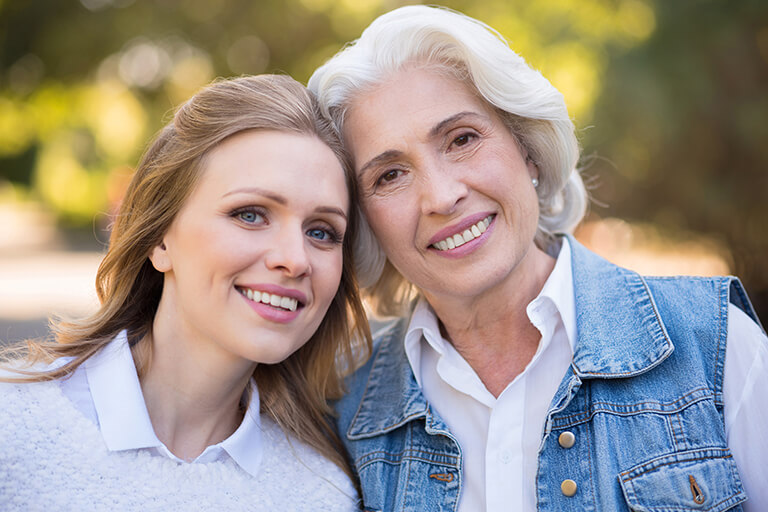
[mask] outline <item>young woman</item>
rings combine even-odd
[[[321,118],[313,98],[300,84],[285,76],[258,76],[214,83],[184,104],[147,151],[131,183],[114,224],[109,249],[96,276],[101,308],[83,322],[58,324],[55,342],[29,342],[27,351],[13,350],[0,386],[0,506],[3,510],[54,509],[266,510],[281,509],[357,510],[357,495],[341,444],[328,419],[327,399],[341,394],[340,368],[352,368],[355,356],[366,353],[370,337],[353,276],[350,244],[355,235],[355,209],[350,207],[354,186],[343,151],[332,127]]]

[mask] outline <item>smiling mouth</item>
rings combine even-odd
[[[450,236],[429,246],[439,251],[444,251],[453,249],[462,245],[478,237],[487,230],[496,214],[491,214],[462,232]]]
[[[303,305],[299,303],[297,299],[278,295],[242,287],[236,286],[237,291],[248,299],[254,302],[259,302],[273,307],[279,309],[290,311],[295,311],[298,307]]]

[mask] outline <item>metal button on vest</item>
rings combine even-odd
[[[560,446],[567,449],[572,447],[575,443],[575,436],[571,431],[566,431],[561,433],[558,439]]]
[[[576,482],[570,479],[565,479],[561,484],[561,490],[564,495],[570,497],[575,495],[577,491],[577,486]]]

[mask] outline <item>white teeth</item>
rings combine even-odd
[[[298,300],[293,298],[280,296],[275,294],[270,294],[266,292],[262,292],[255,290],[243,288],[239,288],[240,293],[255,302],[259,302],[291,311],[295,311],[298,306]]]
[[[453,249],[462,245],[478,237],[487,230],[492,220],[493,215],[490,215],[484,219],[483,219],[461,233],[456,234],[433,244],[431,246],[441,251]]]

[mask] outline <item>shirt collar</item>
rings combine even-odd
[[[562,320],[571,350],[574,348],[576,337],[576,322],[574,292],[572,275],[571,249],[567,237],[560,237],[561,247],[557,256],[555,265],[538,296],[530,303],[527,310],[530,318],[532,313],[531,309],[550,300]],[[441,356],[448,352],[447,342],[441,335],[437,316],[424,297],[421,297],[414,310],[407,328],[405,339],[405,351],[417,382],[421,385],[421,352],[423,339]]]
[[[538,296],[534,299],[528,307],[530,312],[531,307],[547,300],[552,302],[563,323],[572,353],[574,348],[576,339],[576,322],[571,249],[568,238],[563,237],[559,239],[561,246],[555,265]]]
[[[107,345],[84,363],[88,384],[98,419],[100,431],[109,450],[114,451],[147,448],[165,448],[155,433],[146,406],[128,341],[126,331],[122,331]],[[208,447],[201,456],[216,446],[222,449],[244,470],[254,476],[257,474],[262,455],[261,432],[259,410],[259,395],[256,386],[252,385],[251,399],[243,420],[239,427],[230,437],[213,447]]]

